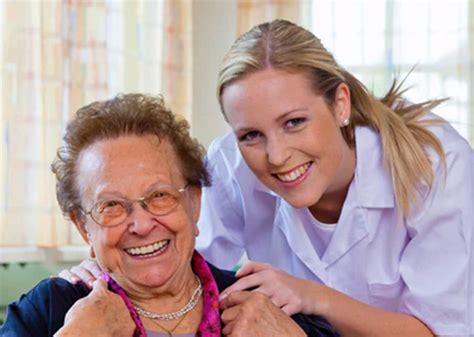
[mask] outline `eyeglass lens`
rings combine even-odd
[[[150,213],[156,215],[165,215],[172,211],[178,203],[180,191],[168,186],[152,192],[141,198],[135,200],[117,199],[100,201],[91,209],[91,215],[94,220],[101,225],[106,226],[114,226],[123,222],[133,211],[133,203],[138,202],[146,210]]]

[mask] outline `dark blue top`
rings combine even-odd
[[[88,295],[90,291],[84,284],[80,283],[74,285],[63,279],[59,278],[50,278],[42,281],[26,294],[21,296],[19,300],[8,305],[6,319],[4,325],[0,327],[0,337],[47,337],[52,336],[63,326],[66,313],[76,301]],[[291,316],[303,329],[309,337],[339,337],[331,326],[324,318],[317,316],[310,316],[299,314]],[[233,272],[220,270],[213,266],[209,265],[220,292],[237,280]]]

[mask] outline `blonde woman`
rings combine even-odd
[[[402,100],[400,87],[395,84],[383,99],[377,99],[353,76],[338,65],[332,56],[312,33],[288,21],[277,20],[256,26],[237,40],[226,55],[219,74],[218,96],[222,111],[233,132],[215,141],[209,149],[208,159],[214,186],[204,189],[200,225],[205,230],[198,239],[198,248],[205,258],[222,268],[232,267],[245,252],[251,261],[242,267],[237,274],[240,279],[220,295],[223,305],[233,298],[235,291],[251,288],[268,296],[289,315],[298,312],[325,316],[342,336],[473,336],[473,286],[472,237],[474,196],[473,153],[468,143],[448,124],[428,112],[442,101],[437,100],[416,104],[408,104]],[[80,268],[64,273],[64,277],[79,276],[88,281],[96,272],[94,266],[85,264],[90,271]]]

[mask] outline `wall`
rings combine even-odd
[[[220,111],[216,95],[216,88],[218,68],[226,52],[236,37],[236,11],[237,5],[235,0],[215,1],[193,1],[193,72],[192,111],[191,122],[193,135],[203,144],[207,147],[213,139],[225,133],[229,129]]]

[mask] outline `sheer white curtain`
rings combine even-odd
[[[335,56],[337,61],[356,76],[378,95],[383,95],[395,75],[402,80],[411,69],[412,71],[406,82],[406,87],[411,87],[405,97],[416,102],[434,98],[450,97],[449,101],[437,108],[436,112],[452,123],[455,128],[474,145],[474,111],[471,97],[474,90],[472,80],[472,44],[473,36],[471,8],[471,2],[467,0],[439,0],[435,1],[419,0],[358,0],[354,1],[326,0],[317,0],[312,2],[312,30]]]
[[[50,165],[61,142],[61,136],[70,117],[78,108],[95,100],[110,98],[120,92],[141,92],[153,94],[163,93],[174,110],[183,114],[188,113],[190,94],[188,88],[191,47],[189,36],[190,23],[189,16],[190,0],[171,1],[18,1],[0,1],[0,79],[2,86],[0,105],[1,109],[0,146],[0,261],[4,260],[8,248],[59,247],[83,243],[73,226],[64,219],[55,200],[54,177],[50,170]]]

